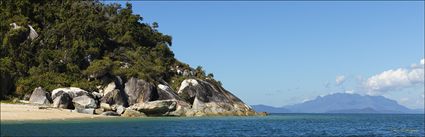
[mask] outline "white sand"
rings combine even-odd
[[[73,119],[88,118],[107,117],[105,116],[87,114],[83,114],[74,112],[70,112],[70,110],[66,109],[56,109],[54,108],[40,109],[36,106],[25,104],[7,104],[1,103],[0,112],[0,117],[1,121],[10,120],[19,120],[17,121],[26,120],[43,120],[64,119]]]

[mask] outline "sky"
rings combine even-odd
[[[424,1],[399,2],[363,1],[317,2],[305,1],[301,2],[281,1],[264,2],[252,1],[204,1],[200,2],[190,1],[132,1],[134,14],[140,14],[143,18],[142,22],[148,23],[159,22],[158,30],[173,37],[172,49],[176,58],[194,67],[201,66],[209,73],[213,73],[215,78],[223,83],[224,88],[232,92],[246,103],[251,105],[262,104],[273,106],[281,106],[299,103],[321,96],[339,92],[354,93],[365,95],[381,95],[394,100],[410,108],[424,108]],[[123,6],[126,2],[120,2]]]

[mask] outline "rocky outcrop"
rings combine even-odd
[[[27,39],[29,39],[33,40],[39,36],[39,35],[34,28],[30,25],[28,25],[29,31],[30,29]],[[11,23],[10,26],[12,26],[12,29],[16,29],[23,28],[15,23]]]
[[[208,116],[225,115],[240,116],[259,115],[254,110],[228,91],[223,88],[219,83],[211,79],[202,80],[198,79],[187,79],[182,82],[178,92],[172,90],[164,80],[158,82],[162,84],[155,85],[140,79],[135,78],[131,78],[125,83],[125,87],[115,82],[110,82],[101,93],[94,92],[90,93],[77,87],[59,88],[52,91],[53,103],[53,107],[68,109],[74,109],[75,112],[91,114],[99,114],[111,116],[121,115],[127,117],[158,116]],[[35,104],[49,104],[51,101],[49,94],[41,88],[36,88],[31,96],[30,101]]]
[[[156,100],[158,97],[158,93],[157,95],[156,89],[154,85],[143,80],[131,77],[125,84],[125,86],[124,90],[127,95],[128,99],[128,105],[130,105],[130,106],[139,102],[146,102]]]
[[[39,105],[50,105],[52,101],[52,100],[48,92],[46,92],[43,88],[39,87],[37,88],[35,88],[31,95],[30,100],[29,98],[29,103]]]
[[[183,81],[179,89],[178,94],[187,102],[192,104],[192,109],[186,114],[189,115],[199,116],[208,115],[241,115],[239,116],[248,115],[256,115],[255,111],[249,106],[244,103],[238,98],[226,90],[222,87],[217,82],[208,80],[208,81],[199,80],[193,79],[188,79]]]
[[[101,96],[97,94],[99,93],[90,93],[82,89],[75,87],[68,87],[64,88],[58,88],[53,90],[52,93],[53,104],[52,107],[62,108],[67,109],[79,108],[80,110],[75,110],[78,112],[87,113],[91,113],[91,110],[85,111],[81,110],[81,109],[92,108],[96,108],[97,101],[100,97]]]
[[[28,26],[30,30],[30,32],[28,36],[29,39],[33,40],[39,36],[37,32],[35,30],[31,25],[28,25]]]

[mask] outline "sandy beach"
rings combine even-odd
[[[27,104],[9,104],[1,103],[0,112],[1,118],[0,116],[1,121],[5,121],[14,120],[18,121],[31,120],[49,120],[70,119],[92,118],[108,117],[106,116],[94,115],[77,113],[75,112],[70,112],[70,110],[66,109],[58,109],[52,108],[40,109],[38,108],[40,107]]]

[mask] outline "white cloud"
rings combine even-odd
[[[424,65],[425,63],[425,59],[422,59],[420,62],[420,64]]]
[[[367,90],[369,94],[378,94],[382,92],[386,92],[391,91],[398,90],[415,86],[424,84],[424,64],[423,66],[424,59],[423,59],[419,62],[423,65],[417,65],[415,64],[411,65],[411,68],[401,68],[388,70],[381,73],[373,76],[369,78],[364,82],[364,86]]]
[[[335,81],[337,86],[338,86],[344,83],[346,79],[347,78],[343,75],[339,75],[341,76],[337,76]]]

